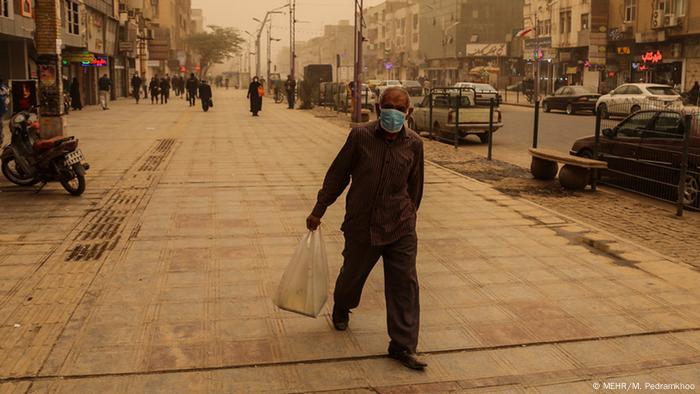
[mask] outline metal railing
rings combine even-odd
[[[477,91],[472,87],[437,87],[429,89],[426,99],[428,106],[428,126],[429,138],[452,142],[457,150],[459,146],[460,140],[471,134],[478,134],[481,141],[488,144],[487,156],[488,160],[492,160],[493,146],[494,120],[495,109],[499,103],[496,99],[490,99],[488,106],[479,105],[477,101]],[[470,108],[472,107],[489,107],[489,113],[488,128],[482,133],[471,133],[467,130],[464,130],[464,125],[460,120],[460,109]],[[443,130],[440,124],[436,122],[435,112],[435,108],[444,108],[448,109],[448,119],[447,124],[450,124],[450,114],[454,114],[454,123],[451,141],[443,135],[443,131],[449,130],[446,124]],[[440,130],[435,130],[437,124]]]
[[[665,201],[675,202],[678,216],[683,214],[684,209],[698,210],[700,206],[700,135],[698,135],[697,120],[699,114],[696,109],[690,110],[679,104],[668,105],[659,103],[637,104],[621,103],[603,108],[599,106],[596,111],[596,125],[592,157],[608,162],[608,169],[593,175],[593,180],[611,186]],[[621,120],[612,119],[616,115],[621,116]],[[576,153],[585,155],[585,151]]]

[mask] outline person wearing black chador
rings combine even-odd
[[[262,84],[258,80],[257,76],[253,78],[253,79],[249,86],[247,97],[250,101],[250,111],[252,114],[252,116],[258,116],[258,112],[262,111],[262,97],[260,94],[260,89],[262,88]]]

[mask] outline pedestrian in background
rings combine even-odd
[[[139,103],[141,86],[142,84],[142,80],[139,76],[138,73],[135,73],[131,80],[132,94],[135,99],[137,104]]]
[[[107,110],[110,108],[108,107],[110,96],[110,92],[112,84],[111,80],[106,74],[102,74],[104,75],[98,80],[100,102],[103,110]]]
[[[151,103],[154,104],[158,104],[158,98],[160,90],[160,84],[159,80],[155,77],[152,77],[149,87],[151,96]]]
[[[190,77],[187,81],[186,85],[187,95],[189,106],[194,106],[196,102],[197,93],[199,85],[199,83],[194,73],[191,73]]]
[[[4,115],[8,112],[9,108],[9,90],[3,79],[0,79],[0,146],[4,145],[3,144],[4,120]]]
[[[168,103],[168,100],[171,86],[169,77],[166,76],[161,79],[160,84],[160,92],[161,104]]]
[[[285,88],[288,104],[288,109],[294,109],[295,101],[296,82],[292,77],[291,75],[287,75],[287,79],[285,82]]]
[[[209,108],[213,106],[212,96],[212,91],[211,87],[206,80],[202,79],[199,85],[198,91],[199,97],[201,101],[203,112],[207,112]]]
[[[312,232],[318,228],[326,211],[350,184],[347,196],[345,220],[341,228],[345,236],[344,261],[335,285],[332,321],[336,330],[343,331],[347,329],[350,310],[358,307],[365,282],[379,258],[383,258],[388,332],[391,339],[388,349],[389,356],[409,368],[421,370],[427,365],[416,354],[419,330],[419,288],[416,268],[417,246],[416,220],[423,193],[424,165],[422,140],[420,136],[403,124],[412,112],[410,97],[404,89],[392,86],[384,91],[376,107],[380,119],[352,129],[345,144],[329,168],[313,209],[307,220],[307,228]]]
[[[690,90],[689,90],[687,95],[688,97],[688,102],[693,105],[698,105],[698,101],[700,98],[700,84],[696,80],[693,85]]]
[[[71,101],[71,108],[74,110],[81,110],[82,106],[79,83],[77,77],[74,77],[71,84],[69,89],[70,93]]]
[[[259,81],[257,76],[255,76],[249,86],[248,90],[247,97],[250,101],[250,111],[254,117],[260,116],[258,114],[262,109],[262,98],[264,94],[264,90],[263,86]]]
[[[142,87],[145,100],[146,99],[148,99],[148,93],[149,85],[147,80],[146,79],[145,74],[143,79],[142,77]]]

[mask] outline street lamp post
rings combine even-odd
[[[260,77],[261,69],[261,60],[260,56],[261,44],[261,40],[262,32],[266,23],[269,21],[270,15],[275,14],[282,14],[282,12],[277,10],[281,8],[288,7],[286,5],[270,11],[265,14],[265,17],[261,20],[257,18],[251,18],[255,21],[260,23],[260,26],[257,32],[256,37],[256,76]]]
[[[352,122],[361,122],[362,93],[361,76],[363,64],[362,59],[363,40],[364,42],[363,31],[364,22],[363,15],[363,6],[364,0],[354,0],[355,4],[355,48],[354,71],[354,90],[353,94],[354,98],[352,117]]]
[[[270,79],[271,69],[271,49],[272,41],[282,41],[279,39],[273,38],[272,35],[272,20],[270,17],[270,23],[268,24],[267,39],[267,80],[269,84]]]

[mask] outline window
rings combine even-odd
[[[636,1],[638,0],[625,0],[624,22],[632,22],[636,20]]]
[[[560,14],[560,34],[571,33],[571,10],[566,10],[568,11],[562,11]]]
[[[157,0],[150,0],[152,9],[153,15],[157,17],[159,13],[158,11],[159,1]]]
[[[685,16],[685,0],[659,0],[657,8],[665,14],[675,14],[679,16]]]
[[[413,17],[413,28],[416,29],[419,27],[419,19],[417,14],[414,14]]]
[[[76,35],[80,35],[79,12],[79,5],[77,1],[71,0],[66,0],[65,2],[66,22],[67,26],[66,26],[68,33]]]
[[[660,112],[657,118],[653,129],[657,132],[649,132],[645,133],[644,137],[651,138],[663,138],[678,139],[683,138],[683,131],[680,114],[673,112]]]
[[[12,5],[13,1],[11,0],[0,0],[0,17],[5,17],[9,18],[12,17]]]
[[[644,94],[643,93],[642,91],[639,87],[635,86],[628,86],[625,94],[638,95]]]
[[[581,30],[589,30],[589,14],[587,13],[581,15]]]
[[[617,127],[617,135],[621,137],[634,138],[640,138],[643,131],[650,129],[648,127],[653,117],[653,112],[640,112],[634,115],[633,115]]]

